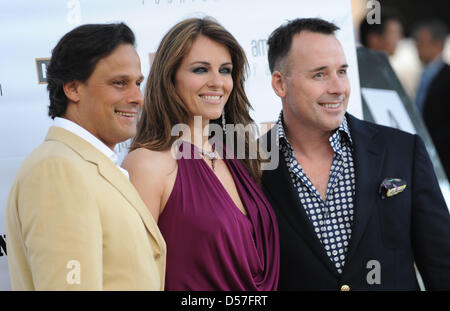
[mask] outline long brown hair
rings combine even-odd
[[[139,148],[145,148],[157,151],[164,151],[170,149],[177,137],[171,136],[172,127],[176,124],[187,124],[192,117],[186,105],[176,91],[175,84],[175,75],[183,59],[188,53],[196,38],[201,35],[226,46],[231,55],[233,67],[232,72],[233,88],[224,109],[227,124],[241,124],[245,126],[254,123],[248,112],[252,108],[244,90],[244,85],[248,64],[245,52],[234,37],[216,21],[209,17],[203,18],[191,18],[180,22],[171,28],[161,41],[154,58],[146,85],[143,109],[137,127],[137,134],[132,141],[130,151]],[[242,161],[254,179],[260,182],[260,159],[250,159],[246,156]],[[245,131],[245,154],[249,155],[249,140],[254,138]],[[221,124],[221,118],[209,121],[212,123]],[[229,146],[234,148],[234,154],[238,146]],[[223,137],[225,145],[227,133]],[[240,139],[234,139],[235,145]]]

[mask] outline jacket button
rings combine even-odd
[[[342,291],[350,291],[350,286],[348,285],[342,285],[340,289]]]

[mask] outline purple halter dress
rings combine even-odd
[[[231,173],[242,201],[247,211],[247,215],[243,214],[234,203],[219,180],[204,160],[200,157],[194,158],[194,153],[199,153],[199,148],[184,142],[179,148],[191,148],[191,157],[177,159],[178,171],[173,189],[165,207],[159,218],[158,224],[167,245],[167,256],[165,290],[197,290],[201,291],[212,290],[277,290],[279,274],[279,237],[275,214],[259,186],[251,177],[241,162],[236,159],[226,159],[225,161]]]

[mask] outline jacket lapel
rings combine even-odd
[[[385,151],[385,144],[376,137],[378,132],[375,128],[371,127],[369,123],[364,123],[352,116],[347,114],[352,137],[354,145],[355,181],[354,215],[351,240],[346,258],[346,262],[345,266],[347,266],[355,252],[366,228],[369,219],[376,204],[376,200],[378,193],[378,187],[381,180],[381,172]]]
[[[135,209],[140,216],[147,229],[160,247],[163,248],[165,243],[161,234],[157,228],[157,225],[150,213],[146,208],[138,193],[130,182],[122,172],[117,168],[115,164],[102,153],[89,143],[78,136],[64,129],[57,127],[51,127],[47,135],[46,140],[56,140],[64,143],[86,160],[97,165],[99,173],[105,179],[122,194]]]
[[[318,239],[311,222],[307,215],[303,205],[299,201],[297,194],[292,182],[283,154],[279,150],[279,163],[276,169],[263,171],[263,182],[265,189],[276,202],[274,208],[277,212],[282,215],[294,230],[306,243],[323,263],[332,273],[337,275],[337,272],[328,256],[327,255],[323,246],[319,239]],[[272,131],[276,131],[276,127],[271,129],[267,135],[273,137]],[[268,137],[268,145],[271,146],[270,141]]]
[[[157,225],[155,221],[138,194],[134,187],[122,172],[117,168],[113,162],[108,159],[104,159],[106,160],[97,162],[99,173],[104,178],[122,194],[135,209],[142,219],[147,229],[160,247],[163,247],[164,244],[162,236],[158,229]]]

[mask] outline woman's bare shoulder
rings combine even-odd
[[[176,159],[172,154],[170,150],[164,151],[158,151],[152,150],[145,148],[139,148],[132,151],[127,155],[122,163],[122,167],[130,172],[130,174],[134,172],[143,172],[156,174],[160,176],[160,174],[168,174],[176,168]]]

